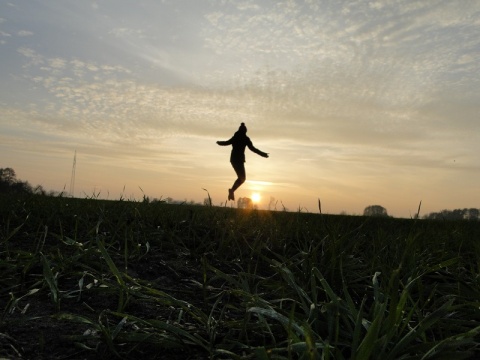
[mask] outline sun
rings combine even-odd
[[[261,199],[261,195],[258,193],[253,193],[251,197],[252,202],[255,203],[259,203]]]

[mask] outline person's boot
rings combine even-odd
[[[234,201],[235,199],[234,195],[234,191],[232,189],[228,189],[229,194],[228,196],[228,200],[230,200]]]

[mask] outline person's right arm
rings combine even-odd
[[[230,145],[232,144],[233,136],[232,138],[226,141],[217,141],[216,143],[221,146],[225,146]]]

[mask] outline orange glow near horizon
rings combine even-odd
[[[252,202],[257,204],[259,203],[261,199],[261,195],[258,193],[253,193],[251,197]]]

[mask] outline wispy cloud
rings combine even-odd
[[[248,161],[255,181],[271,181],[286,196],[314,197],[317,191],[334,194],[337,198],[360,203],[376,191],[386,197],[397,195],[387,185],[388,181],[403,189],[411,187],[433,194],[423,178],[452,178],[456,172],[475,177],[478,167],[475,155],[480,151],[480,130],[478,120],[480,97],[480,4],[472,1],[457,3],[445,0],[433,2],[414,2],[402,0],[337,2],[328,0],[260,2],[251,0],[195,2],[147,1],[136,5],[120,0],[114,3],[98,2],[33,3],[32,7],[1,5],[0,40],[5,56],[0,69],[2,112],[10,121],[0,123],[3,143],[15,150],[23,137],[32,140],[26,148],[59,151],[75,145],[94,162],[121,164],[123,158],[131,167],[154,169],[160,162],[165,179],[185,176],[184,185],[200,182],[199,177],[228,184],[232,175],[221,170],[228,165],[228,154],[218,153],[214,140],[229,138],[241,122],[246,122],[254,143],[272,155],[266,162]],[[35,16],[35,22],[27,21],[30,16]],[[279,169],[293,169],[287,173]]]
[[[31,31],[25,30],[22,30],[18,31],[17,35],[21,37],[33,36],[35,34]]]

